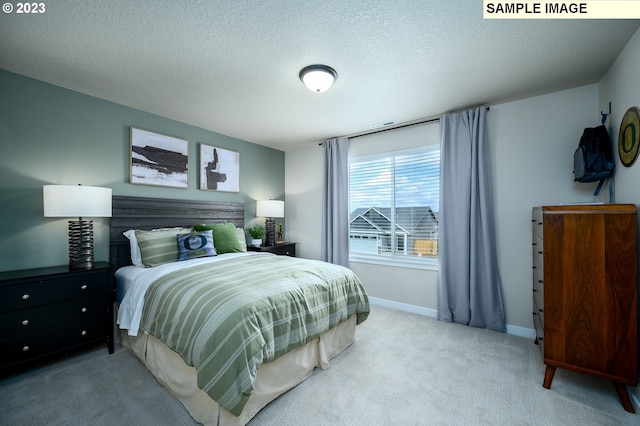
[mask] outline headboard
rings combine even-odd
[[[167,227],[186,227],[201,223],[217,223],[232,222],[238,227],[244,227],[244,203],[229,203],[202,201],[191,201],[170,199],[116,196],[112,197],[112,215],[110,229],[110,261],[116,269],[131,264],[129,241],[122,233],[130,229],[139,229],[146,230]]]

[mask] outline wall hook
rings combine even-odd
[[[600,111],[601,115],[601,121],[603,125],[605,124],[607,117],[607,116],[611,114],[611,102],[609,102],[609,106],[608,113],[603,112],[602,110]]]

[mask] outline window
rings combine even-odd
[[[351,260],[366,260],[387,263],[409,263],[436,266],[438,251],[438,226],[440,159],[439,145],[434,144],[420,148],[352,158],[349,163],[350,255]]]

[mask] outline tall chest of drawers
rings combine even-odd
[[[16,271],[0,272],[0,372],[5,374],[22,365],[48,356],[65,352],[81,346],[103,341],[108,344],[109,354],[114,352],[112,317],[113,290],[114,286],[113,269],[110,264],[98,261],[93,269],[83,270],[69,270],[68,265]]]
[[[546,367],[543,386],[549,389],[557,367],[563,368],[611,380],[626,410],[634,411],[625,385],[636,386],[638,381],[637,226],[636,206],[629,204],[608,204],[604,205],[566,205],[535,207],[532,213],[533,275],[533,316],[536,336]]]

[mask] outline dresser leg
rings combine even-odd
[[[546,368],[544,380],[543,384],[543,388],[550,389],[556,369],[556,367],[554,366],[547,365]]]
[[[626,411],[631,413],[635,413],[634,409],[627,390],[626,385],[617,382],[613,382],[615,388],[617,392],[623,406]]]

